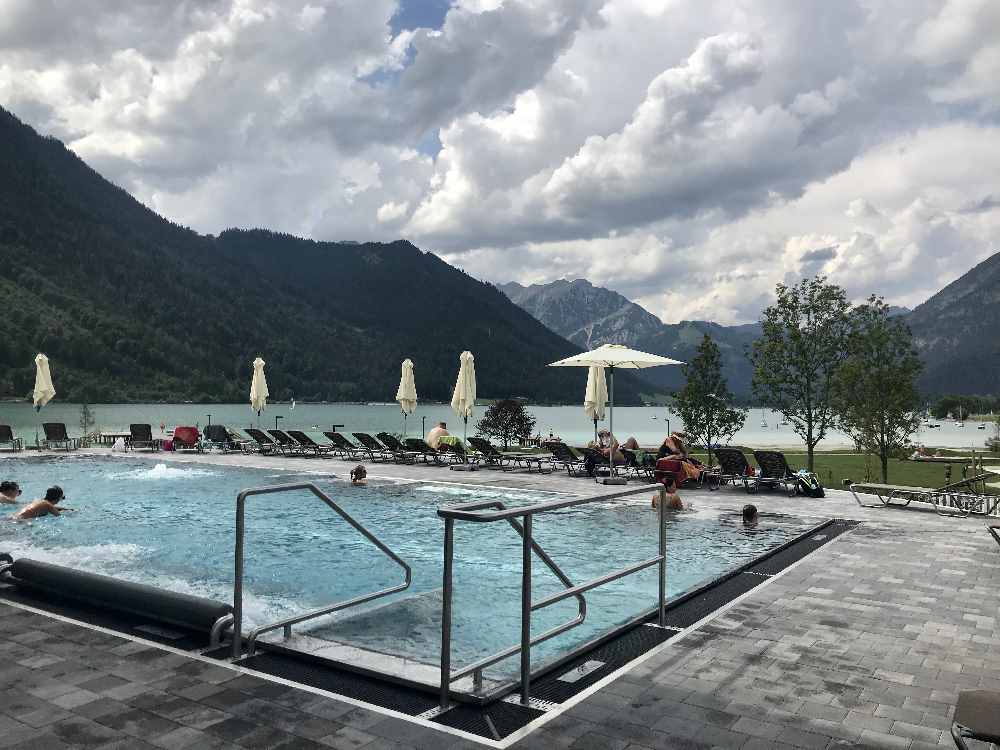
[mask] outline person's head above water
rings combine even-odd
[[[359,465],[350,471],[350,478],[352,483],[356,483],[365,481],[367,476],[367,470],[363,465]]]
[[[65,498],[65,495],[61,487],[57,486],[52,486],[46,490],[45,496],[45,500],[54,504],[59,502]]]
[[[22,493],[18,484],[13,481],[3,481],[0,485],[0,494],[1,494],[13,499]]]
[[[438,423],[438,427],[445,429],[446,429],[447,426],[445,421],[441,421]]]
[[[743,523],[747,525],[757,524],[758,520],[758,510],[754,504],[746,504],[742,510],[742,515]]]

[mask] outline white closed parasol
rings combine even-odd
[[[665,357],[636,350],[617,344],[605,344],[597,349],[569,357],[549,364],[555,367],[597,367],[606,368],[609,372],[609,429],[613,436],[614,379],[615,369],[642,369],[652,367],[683,364],[683,362]],[[625,481],[614,476],[615,472],[613,455],[609,461],[612,478],[605,479],[605,483],[619,484]]]
[[[473,354],[465,350],[460,356],[460,367],[451,403],[452,408],[458,416],[462,418],[464,423],[463,434],[463,442],[465,441],[467,430],[467,421],[472,414],[476,398],[476,378]]]
[[[36,413],[52,399],[56,394],[51,377],[48,357],[42,353],[38,353],[35,358],[36,372],[36,376],[33,394],[33,403]],[[36,422],[36,449],[39,445],[38,427]]]
[[[584,404],[584,410],[588,417],[594,422],[595,442],[597,438],[597,422],[605,418],[605,409],[608,399],[608,393],[607,384],[603,367],[597,366],[589,367]]]
[[[266,378],[264,371],[265,362],[262,358],[258,357],[253,362],[253,373],[250,391],[250,401],[251,409],[257,413],[258,419],[258,429],[261,413],[265,407],[269,393]]]
[[[415,386],[414,369],[413,362],[408,358],[402,362],[401,369],[401,378],[395,399],[399,404],[404,418],[403,437],[406,438],[406,419],[408,415],[413,413],[417,404],[417,394]]]

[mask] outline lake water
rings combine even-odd
[[[130,422],[153,424],[154,435],[159,433],[161,422],[167,430],[178,424],[205,425],[209,420],[238,428],[256,426],[257,418],[248,405],[234,404],[112,404],[91,406],[98,427],[105,431],[127,431]],[[281,427],[311,431],[330,430],[333,425],[341,425],[344,432],[402,432],[404,424],[398,405],[391,404],[299,404],[293,409],[287,404],[270,404],[260,419],[261,427],[274,427],[276,416]],[[633,434],[642,445],[658,445],[670,429],[679,429],[682,425],[676,414],[662,407],[617,407],[615,411],[615,433],[621,440]],[[71,434],[79,434],[80,405],[54,401],[37,414],[29,403],[0,403],[0,424],[11,424],[27,444],[33,444],[36,427],[42,421],[65,422]],[[579,406],[528,406],[537,421],[536,430],[546,436],[551,433],[572,444],[584,444],[593,437],[594,427]],[[768,410],[753,409],[732,443],[752,447],[802,448],[802,442],[789,426],[780,426],[781,417]],[[913,439],[931,446],[982,449],[986,438],[994,435],[993,425],[978,431],[976,422],[968,422],[961,428],[954,422],[942,420],[936,429],[922,428]],[[407,418],[407,435],[420,436],[438,421],[445,420],[453,434],[462,435],[462,424],[447,404],[418,404],[416,412]],[[852,444],[843,433],[832,432],[819,446],[826,449],[851,448]],[[469,434],[475,434],[474,424],[486,411],[486,406],[479,406],[469,424]]]

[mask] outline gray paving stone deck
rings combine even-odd
[[[847,493],[832,491],[825,500],[790,499],[771,493],[752,498],[762,510],[862,520],[863,524],[757,589],[727,610],[667,645],[611,683],[518,741],[515,748],[632,748],[900,748],[915,750],[953,745],[947,730],[958,691],[969,688],[1000,689],[1000,551],[977,519],[946,519],[918,510],[861,509]],[[477,744],[362,708],[5,605],[0,609],[0,748],[399,748],[472,748]],[[455,477],[445,470],[377,465],[369,475],[476,482],[596,494],[605,490],[586,480],[484,471]],[[749,499],[742,491],[682,493],[697,505],[736,509]],[[259,458],[184,456],[183,461],[220,461],[241,466]],[[342,475],[346,464],[337,461],[330,468]]]

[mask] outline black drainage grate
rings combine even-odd
[[[449,727],[487,738],[499,740],[522,728],[545,712],[537,709],[503,701],[499,701],[487,707],[460,704],[437,716],[432,721]]]
[[[676,635],[677,631],[644,625],[640,625],[612,640],[576,658],[553,674],[542,678],[532,685],[531,697],[555,703],[560,703],[577,694],[638,657]]]
[[[435,707],[437,703],[436,697],[409,687],[401,686],[386,680],[368,677],[324,663],[318,663],[308,658],[300,658],[289,654],[264,651],[236,662],[241,666],[308,685],[350,698],[415,716]]]
[[[668,608],[666,615],[666,625],[678,628],[687,628],[718,609],[766,581],[767,577],[745,572],[726,579],[697,595],[686,600],[674,607]]]
[[[773,554],[747,569],[753,573],[772,575],[778,573],[822,546],[834,538],[857,526],[857,522],[836,520],[816,532]]]

